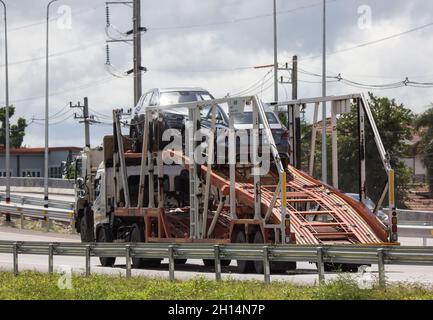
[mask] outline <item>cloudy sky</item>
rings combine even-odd
[[[248,94],[260,94],[264,100],[273,100],[271,76],[268,69],[255,69],[250,67],[273,63],[272,0],[142,0],[142,25],[149,29],[142,37],[143,64],[149,70],[143,77],[143,91],[154,87],[199,86],[207,89],[217,97],[251,88]],[[92,113],[102,122],[108,122],[113,108],[131,108],[133,103],[133,78],[121,76],[123,72],[131,68],[132,48],[129,43],[116,43],[110,45],[112,67],[108,73],[106,66],[105,43],[106,39],[105,0],[59,0],[51,8],[50,39],[50,146],[70,145],[79,146],[84,145],[83,126],[73,119],[73,113],[68,106],[69,101],[77,102],[88,96]],[[398,34],[433,22],[433,0],[328,0],[328,74],[342,76],[353,81],[370,85],[399,82],[407,77],[412,81],[433,82],[433,26],[364,46],[360,45]],[[25,146],[43,146],[44,130],[43,126],[45,75],[44,53],[46,0],[5,0],[8,7],[10,77],[10,100],[17,110],[17,115],[24,117],[30,122],[25,139]],[[284,64],[296,53],[299,57],[301,70],[321,74],[321,0],[278,0],[278,19],[279,63]],[[378,94],[395,98],[417,112],[422,112],[433,100],[433,89],[407,87],[389,90],[370,90]],[[132,9],[126,5],[114,5],[109,7],[112,27],[108,30],[109,37],[118,38],[132,26]],[[302,73],[300,77],[299,97],[321,96],[320,78]],[[367,91],[340,83],[329,82],[328,94],[343,94]],[[103,134],[110,133],[111,129],[108,125],[100,124],[91,127],[92,145],[99,144]],[[4,105],[4,64],[0,63],[0,103]],[[291,91],[290,85],[280,85],[280,99],[288,99]],[[1,30],[0,60],[4,58],[3,24]]]

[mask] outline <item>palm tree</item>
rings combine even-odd
[[[423,160],[426,167],[427,173],[427,181],[429,188],[430,192],[433,192],[433,104],[432,107],[419,116],[417,118],[415,124],[416,129],[419,131],[422,138],[420,145],[420,153],[423,157]]]

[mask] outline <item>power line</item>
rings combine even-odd
[[[15,27],[8,28],[8,32],[12,32],[28,28],[31,28],[35,26],[45,24],[46,22],[46,20],[40,20],[40,21],[33,23],[19,26]],[[98,4],[97,6],[88,8],[83,8],[82,10],[74,11],[76,12],[71,15],[73,16],[77,16],[82,14],[85,13],[93,11],[106,4],[104,3],[102,4]],[[58,19],[57,17],[54,17],[49,20],[50,22],[54,21]]]
[[[339,53],[345,52],[372,45],[386,41],[392,39],[417,31],[433,26],[433,22],[431,22],[426,24],[398,33],[382,38],[371,41],[370,41],[353,46],[333,51],[326,54],[328,56],[333,55]],[[322,58],[322,55],[316,55],[318,56],[309,57],[302,60],[314,60],[320,58]]]
[[[331,79],[335,82],[340,82],[347,85],[359,88],[366,89],[394,89],[404,87],[433,88],[433,82],[421,82],[411,81],[408,76],[404,80],[390,83],[378,84],[368,84],[355,81],[348,79],[343,77],[341,73],[336,76],[327,76],[326,79]],[[316,73],[310,72],[303,69],[299,69],[299,72],[307,75],[317,77],[321,77],[321,75]]]
[[[70,92],[72,91],[86,89],[92,87],[98,86],[105,83],[113,81],[119,79],[109,76],[111,77],[102,78],[82,85],[55,92],[50,94],[49,96],[55,96]],[[11,102],[13,103],[17,103],[35,100],[42,99],[46,97],[44,96],[37,96],[33,97],[31,97],[15,100]]]
[[[209,23],[199,24],[184,25],[170,26],[165,26],[149,28],[149,31],[158,31],[177,30],[198,28],[207,27],[217,26],[221,25],[232,24],[259,19],[271,17],[273,16],[273,13],[266,13],[268,14],[263,14],[245,17],[241,18],[237,18],[223,21],[218,21]],[[281,15],[295,12],[301,10],[321,6],[323,2],[317,2],[312,4],[308,5],[301,6],[287,10],[277,11],[277,15]],[[330,3],[338,0],[329,0],[326,2]]]

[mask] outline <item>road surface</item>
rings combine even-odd
[[[387,280],[390,282],[397,282],[418,283],[433,286],[433,267],[417,266],[388,266],[387,264],[386,269]],[[73,242],[79,242],[79,237],[75,235],[67,235],[15,229],[0,227],[0,240],[17,241]],[[271,281],[287,281],[297,284],[316,284],[318,280],[315,264],[306,263],[298,263],[298,270],[285,274],[276,274],[271,276]],[[205,267],[200,260],[188,260],[187,264],[183,266],[176,266],[175,277],[180,280],[186,280],[199,276],[211,279],[215,278],[212,267]],[[48,260],[47,256],[28,255],[19,255],[19,270],[33,270],[41,272],[47,272],[48,268]],[[98,258],[91,258],[91,273],[118,275],[125,276],[125,259],[119,257],[114,268],[107,268],[101,267]],[[64,266],[70,266],[73,272],[80,273],[84,272],[85,261],[84,257],[67,257],[55,256],[54,261],[55,271]],[[132,276],[143,276],[163,278],[168,278],[168,261],[164,260],[161,267],[152,269],[132,269]],[[263,280],[263,276],[255,274],[240,274],[236,273],[236,262],[232,262],[230,266],[223,268],[223,279],[250,280]],[[13,269],[12,262],[12,256],[9,254],[0,254],[0,269],[9,271]],[[412,238],[401,238],[402,245],[422,245],[422,239]],[[371,266],[371,276],[373,279],[377,278],[377,265]],[[326,273],[326,280],[335,279],[339,275],[335,273]],[[428,245],[433,246],[433,239],[429,239]],[[353,277],[360,277],[354,273]]]

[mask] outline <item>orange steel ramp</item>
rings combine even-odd
[[[286,196],[287,200],[287,212],[290,216],[291,232],[295,234],[297,244],[309,245],[326,244],[380,244],[387,242],[388,236],[386,228],[365,205],[345,195],[339,191],[313,178],[291,166],[286,169],[292,174],[293,180],[287,182]],[[254,184],[249,181],[235,183],[237,201],[240,204],[254,209]],[[278,178],[273,179],[263,178],[261,188],[261,197],[262,215],[264,216],[270,206],[277,188]],[[229,195],[230,182],[226,174],[212,170],[211,177],[211,184],[221,190],[223,194]],[[267,223],[278,225],[281,221],[281,198],[277,198],[272,209],[272,213]],[[183,155],[179,155],[187,168],[189,160]],[[208,169],[204,164],[201,168],[204,175]],[[270,179],[274,184],[265,185]]]

